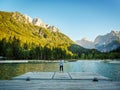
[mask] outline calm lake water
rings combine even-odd
[[[64,65],[64,72],[92,72],[97,73],[104,76],[108,77],[115,81],[120,81],[120,63],[106,63],[102,61],[95,61],[78,60],[80,61],[72,62],[65,62]],[[43,63],[27,63],[15,64],[17,63],[11,64],[0,64],[0,79],[10,79],[15,76],[23,74],[27,72],[36,72],[34,71],[38,72],[42,71],[43,72],[58,72],[59,70],[59,63],[57,62],[47,62]]]

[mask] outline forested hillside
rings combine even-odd
[[[1,10],[0,15],[0,38],[1,42],[0,47],[1,45],[0,50],[1,48],[0,55],[3,56],[17,59],[21,59],[21,57],[25,55],[19,55],[21,54],[25,54],[31,53],[30,57],[25,56],[26,57],[22,57],[25,59],[29,59],[27,58],[34,59],[32,58],[37,59],[35,58],[42,59],[56,59],[62,57],[60,58],[67,56],[73,56],[73,54],[67,49],[70,45],[74,43],[70,38],[60,32],[54,32],[48,29],[46,29],[42,27],[36,26],[31,23],[26,19],[24,15],[23,15],[18,12],[2,12]],[[59,54],[61,53],[57,53],[55,52],[60,52],[66,54],[62,56],[59,56]],[[35,49],[37,49],[36,54],[34,54],[38,56],[32,56],[33,54]],[[55,56],[55,57],[50,55],[52,53],[48,52],[51,51],[53,52]],[[19,52],[19,54],[17,55],[12,55],[13,53],[17,54]],[[47,55],[45,55],[45,52],[49,54],[49,55]],[[16,49],[20,49],[15,51],[13,50]],[[38,54],[40,54],[41,52],[41,55],[37,55]],[[55,55],[56,54],[58,54],[58,56],[56,55]],[[13,47],[10,46],[14,46],[14,48]],[[10,53],[11,55],[8,54]]]

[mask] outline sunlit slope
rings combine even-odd
[[[60,32],[53,32],[48,29],[47,29],[33,25],[32,23],[28,22],[24,16],[25,15],[23,15],[18,12],[5,12],[1,11],[0,14],[0,39],[5,38],[8,40],[9,40],[10,36],[12,39],[15,35],[16,38],[19,38],[22,43],[34,43],[35,45],[39,45],[43,47],[46,45],[49,47],[57,47],[66,48],[72,44],[74,43],[70,38]]]

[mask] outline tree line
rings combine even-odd
[[[6,38],[3,38],[0,42],[0,56],[7,57],[7,59],[31,59],[46,60],[55,60],[65,58],[63,59],[71,58],[71,55],[69,54],[67,54],[66,50],[64,50],[61,48],[52,47],[54,48],[48,48],[47,46],[41,47],[40,45],[36,45],[33,43],[31,44],[25,43],[22,45],[21,46],[21,41],[15,37],[13,39],[9,38],[9,40],[6,40]]]
[[[120,59],[120,54],[119,56],[120,52],[120,48],[117,49],[113,51],[107,52],[100,52],[95,49],[86,49],[78,45],[74,44],[72,44],[68,49],[74,54],[75,54],[73,58],[78,59]]]
[[[3,38],[0,42],[0,56],[6,57],[8,59],[26,59],[31,60],[35,59],[40,60],[49,60],[66,59],[119,59],[120,57],[119,52],[120,54],[120,49],[105,53],[98,52],[97,50],[93,49],[92,50],[83,48],[75,44],[74,44],[69,47],[68,48],[69,52],[70,50],[72,54],[66,52],[68,51],[63,49],[64,48],[56,47],[49,47],[45,46],[43,47],[39,45],[35,45],[34,43],[27,43],[21,44],[21,41],[15,37],[13,38],[10,37],[9,40],[6,40],[6,38]]]

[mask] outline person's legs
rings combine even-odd
[[[63,73],[63,66],[61,68]]]
[[[60,65],[60,72],[62,68]]]
[[[63,66],[60,66],[60,71],[64,72],[63,71]]]

